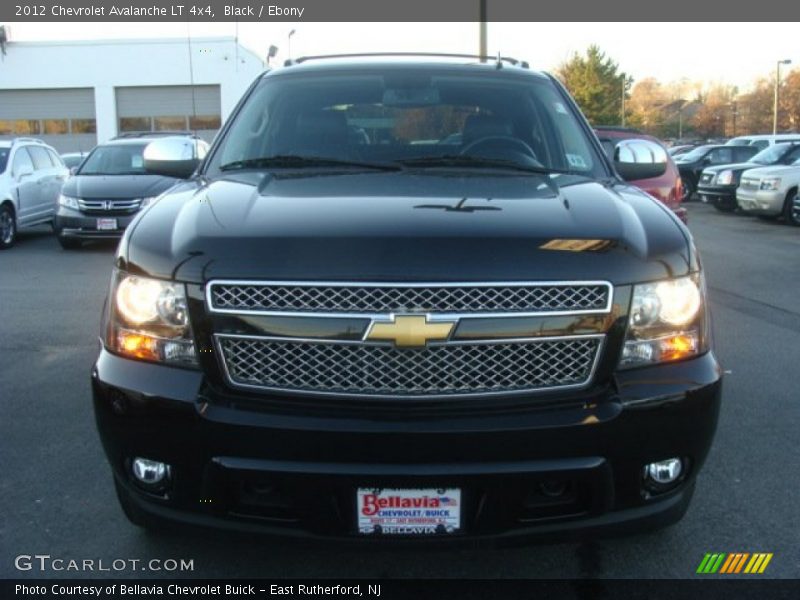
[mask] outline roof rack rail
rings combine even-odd
[[[173,130],[164,130],[162,131],[139,131],[123,132],[118,134],[112,138],[113,140],[131,138],[150,137],[154,137],[176,135],[195,135],[193,131]]]
[[[504,62],[527,69],[529,68],[529,63],[512,57],[496,55],[496,56],[469,54],[445,53],[415,52],[373,52],[371,53],[354,53],[323,55],[317,55],[300,57],[296,59],[289,59],[284,62],[284,66],[287,67],[303,63],[312,60],[318,60],[348,58],[381,57],[405,57],[412,58],[416,57],[443,58],[462,58],[477,59],[482,61],[499,63]]]
[[[46,144],[42,139],[25,136],[17,136],[5,134],[0,135],[0,139],[5,140],[9,140],[13,143],[20,142]]]

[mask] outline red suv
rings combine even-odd
[[[678,217],[685,223],[687,222],[687,210],[681,205],[682,191],[682,182],[677,168],[672,158],[667,153],[668,161],[667,169],[661,176],[645,179],[628,181],[659,200],[675,212]],[[642,133],[635,129],[616,127],[595,127],[595,131],[602,145],[609,157],[613,160],[615,147],[622,141],[633,139],[645,139],[663,146],[662,142],[655,137]]]

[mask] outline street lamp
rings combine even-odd
[[[631,88],[633,82],[633,78],[623,73],[622,76],[622,84],[621,107],[621,123],[622,127],[625,127],[625,117],[626,119],[625,106],[626,94]]]
[[[288,34],[287,39],[287,52],[288,58],[290,61],[292,56],[291,53],[291,40],[292,36],[296,33],[296,29],[292,29]]]
[[[788,59],[783,60],[777,61],[775,87],[774,95],[773,128],[773,135],[777,133],[778,108],[779,100],[780,69],[781,65],[790,65],[792,60]]]

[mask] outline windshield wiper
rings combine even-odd
[[[397,161],[409,167],[455,167],[507,169],[539,174],[574,174],[570,171],[534,165],[525,165],[509,160],[478,157],[466,155],[442,155],[427,157],[414,157]]]
[[[369,169],[384,171],[398,171],[403,169],[400,164],[376,162],[354,161],[341,159],[320,157],[310,157],[294,155],[275,155],[271,156],[247,159],[230,162],[220,167],[220,171],[266,168],[279,168],[298,169],[328,167],[343,167]]]

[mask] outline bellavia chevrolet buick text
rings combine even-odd
[[[193,157],[192,139],[155,139],[144,152],[145,167],[152,172],[189,177],[136,216],[120,242],[105,311],[102,347],[91,377],[97,422],[123,509],[133,522],[147,527],[170,521],[280,534],[379,539],[595,535],[663,527],[682,518],[716,430],[722,375],[713,351],[702,266],[690,233],[669,208],[624,181],[656,177],[667,166],[663,148],[646,140],[625,141],[610,159],[559,81],[508,58],[483,63],[468,57],[384,57],[320,57],[296,61],[256,79],[200,164]]]

